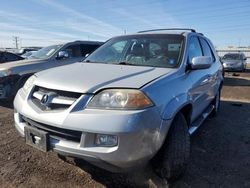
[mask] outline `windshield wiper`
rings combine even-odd
[[[35,56],[31,55],[32,56],[28,56],[29,59],[39,59]]]
[[[88,63],[94,63],[107,64],[107,62],[100,62],[88,60],[84,60],[81,62]]]
[[[119,65],[129,65],[136,66],[136,64],[134,64],[124,61],[118,62]]]

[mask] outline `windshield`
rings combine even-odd
[[[41,49],[36,52],[32,53],[32,55],[27,58],[29,59],[44,59],[48,58],[54,54],[58,49],[62,47],[62,45],[55,45],[51,46],[45,47]]]
[[[240,54],[227,54],[225,55],[224,55],[222,59],[225,60],[241,60],[242,58]]]
[[[160,34],[155,35],[151,34],[144,35],[140,34],[141,35],[130,35],[119,37],[114,38],[110,40],[98,49],[85,59],[86,62],[117,64],[143,66],[161,67],[168,68],[175,68],[179,66],[181,59],[184,40],[184,37],[180,35]]]

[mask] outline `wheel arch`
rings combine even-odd
[[[173,99],[165,105],[165,107],[162,114],[162,119],[167,120],[173,119],[179,112],[185,113],[185,114],[183,114],[187,120],[189,120],[190,121],[193,108],[193,103],[190,97],[187,93],[177,96],[173,97]],[[187,115],[184,115],[187,114],[188,114],[188,116]],[[189,118],[186,117],[188,117],[189,116]]]
[[[29,73],[27,74],[19,75],[18,81],[17,79],[14,89],[13,87],[13,94],[15,94],[20,88],[21,87],[22,87],[25,82],[28,78],[34,74],[35,73]]]

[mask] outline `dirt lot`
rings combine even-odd
[[[203,187],[250,187],[250,71],[243,73],[226,73],[226,78],[222,93],[222,98],[221,111],[217,118],[207,120],[203,126],[192,136],[192,143],[191,160],[186,173],[181,179],[173,184],[168,185],[153,174],[150,168],[127,175],[112,174],[93,167],[85,162],[77,160],[70,159],[66,162],[58,158],[56,154],[51,152],[43,153],[24,144],[24,140],[18,135],[13,126],[13,110],[9,104],[1,103],[0,110],[0,187],[158,187]]]

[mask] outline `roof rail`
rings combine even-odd
[[[197,32],[193,29],[187,28],[168,28],[164,29],[156,29],[148,30],[140,31],[137,33],[142,33],[154,31],[158,31],[171,30],[185,30],[193,32]]]

